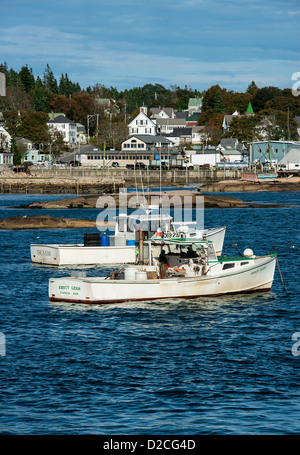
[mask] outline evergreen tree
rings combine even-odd
[[[23,157],[23,155],[16,143],[15,137],[12,137],[11,142],[11,152],[13,155],[13,163],[16,165],[20,165]]]
[[[50,68],[49,64],[47,64],[43,76],[43,83],[45,87],[46,88],[51,92],[56,94],[58,91],[58,89],[57,82],[51,69]]]
[[[32,73],[32,69],[28,69],[27,65],[22,67],[19,73],[19,76],[22,83],[23,89],[24,90],[28,93],[29,93],[33,90],[34,86],[35,83],[33,74]]]
[[[218,90],[215,95],[214,97],[213,104],[213,110],[214,114],[224,113],[225,109],[224,104],[222,99],[222,95],[220,90]]]

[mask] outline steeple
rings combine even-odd
[[[246,111],[246,115],[254,115],[254,112],[250,101],[249,103]]]

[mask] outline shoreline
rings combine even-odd
[[[242,193],[251,192],[261,192],[265,191],[272,192],[295,192],[300,191],[300,177],[290,177],[292,178],[268,179],[258,181],[238,180],[225,180],[217,182],[205,184],[201,184],[197,187],[199,192],[210,192],[214,193],[223,192],[238,192]]]

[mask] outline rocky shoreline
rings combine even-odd
[[[24,177],[20,178],[0,178],[0,193],[4,194],[9,193],[28,194],[89,194],[112,193],[117,191],[124,186],[125,181],[118,179],[76,178],[61,179],[57,178],[45,178]]]
[[[5,218],[0,220],[0,229],[5,230],[18,230],[33,229],[37,230],[42,229],[52,229],[57,228],[61,229],[96,228],[96,220],[82,219],[60,218],[54,218],[49,215],[28,216],[26,215],[24,216],[17,216]],[[110,227],[114,227],[116,223],[109,223],[109,222],[104,225]],[[99,221],[97,223],[99,226]]]
[[[236,197],[219,195],[214,195],[187,190],[179,191],[174,190],[161,193],[163,194],[153,192],[143,195],[140,193],[128,193],[125,196],[125,203],[128,208],[135,208],[145,201],[154,205],[159,203],[160,195],[163,200],[172,204],[180,203],[186,207],[199,207],[202,202],[202,196],[204,199],[204,208],[249,208],[286,207],[278,204],[261,204],[244,202],[243,200]],[[14,207],[20,209],[78,209],[82,208],[86,209],[105,208],[105,203],[113,202],[118,209],[120,201],[119,193],[99,196],[87,196],[69,197],[53,201],[40,201]]]
[[[229,180],[221,181],[213,183],[206,184],[202,184],[198,187],[198,191],[203,192],[211,192],[215,193],[220,192],[261,192],[265,191],[278,192],[287,192],[300,191],[300,177],[293,177],[289,178],[274,179],[253,181],[239,180]]]

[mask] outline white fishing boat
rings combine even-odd
[[[96,233],[85,234],[83,243],[75,244],[30,244],[31,261],[35,263],[59,266],[70,266],[102,264],[134,264],[140,261],[140,254],[136,251],[141,249],[141,242],[149,238],[191,238],[200,240],[205,239],[213,241],[217,255],[221,254],[223,247],[226,227],[203,229],[197,229],[194,222],[189,222],[175,223],[170,215],[166,214],[153,214],[150,210],[143,213],[123,214],[119,214],[116,218],[115,233],[111,235]],[[143,249],[143,261],[148,258],[149,252],[146,243]]]
[[[205,241],[165,239],[167,240],[152,240],[148,241],[151,254],[147,264],[132,266],[127,265],[120,270],[103,277],[88,277],[76,275],[70,277],[50,278],[49,283],[49,297],[51,301],[60,301],[90,304],[114,303],[118,302],[178,298],[182,299],[224,295],[228,294],[270,291],[273,281],[277,256],[274,254],[256,257],[249,248],[244,251],[243,256],[230,258],[216,255],[213,242]],[[158,254],[162,247],[167,250],[168,269],[166,279],[159,279]]]

